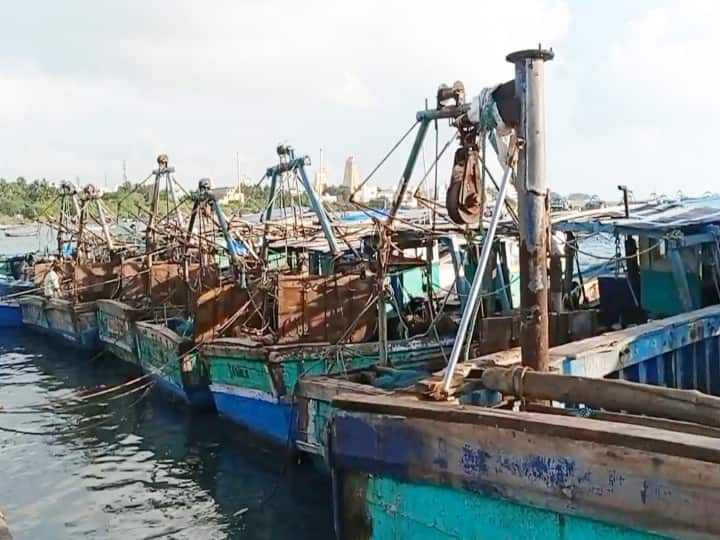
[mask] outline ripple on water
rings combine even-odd
[[[9,518],[15,540],[87,538],[125,539],[130,538],[218,539],[227,538],[274,539],[332,538],[330,490],[327,480],[309,468],[291,469],[288,475],[282,459],[233,435],[239,429],[213,416],[193,417],[153,396],[133,406],[134,396],[64,412],[41,412],[30,414],[0,414],[0,427],[45,432],[42,436],[0,432],[0,506]],[[0,334],[0,405],[7,408],[49,403],[65,399],[76,391],[125,382],[135,375],[128,368],[108,360],[92,362],[72,351],[52,345],[38,338]]]

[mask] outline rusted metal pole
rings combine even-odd
[[[538,49],[514,52],[507,56],[507,60],[515,64],[515,93],[521,104],[521,112],[518,136],[524,140],[519,157],[517,181],[520,246],[521,328],[520,337],[522,364],[538,371],[546,371],[548,367],[548,350],[549,346],[548,329],[547,246],[545,156],[544,93],[544,62],[554,57],[553,51]]]

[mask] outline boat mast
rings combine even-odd
[[[554,52],[539,48],[517,51],[507,56],[508,61],[515,64],[515,96],[520,102],[520,124],[518,128],[518,137],[526,142],[519,151],[517,183],[520,245],[519,256],[521,302],[520,337],[522,364],[538,371],[548,371],[549,330],[547,271],[547,186],[545,172],[544,76],[544,63],[554,58]]]
[[[282,144],[277,146],[277,152],[279,159],[278,165],[268,168],[265,176],[271,179],[268,205],[264,215],[265,227],[263,238],[263,261],[267,256],[267,242],[268,222],[271,218],[279,181],[285,173],[297,173],[301,183],[307,195],[314,212],[317,217],[329,247],[331,255],[337,255],[339,251],[338,242],[333,231],[329,216],[306,173],[305,166],[310,164],[310,158],[306,156],[295,157],[294,147]]]
[[[483,241],[481,253],[467,302],[460,323],[456,340],[450,356],[443,381],[444,393],[448,392],[452,384],[455,369],[465,348],[465,341],[473,338],[469,331],[481,298],[482,280],[492,248],[492,242],[514,167],[514,162],[517,158],[518,225],[520,238],[521,336],[522,364],[537,370],[547,371],[549,346],[548,331],[547,265],[547,220],[546,205],[547,191],[545,179],[545,148],[543,84],[543,64],[554,57],[554,52],[539,49],[519,51],[508,55],[507,60],[515,64],[514,98],[516,103],[509,105],[509,113],[516,105],[519,110],[519,121],[515,127],[517,142],[510,150],[489,226]]]

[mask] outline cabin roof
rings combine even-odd
[[[600,232],[605,233],[642,234],[653,237],[664,236],[673,231],[679,231],[687,235],[700,235],[695,239],[702,242],[711,240],[720,225],[720,207],[710,206],[706,200],[699,199],[681,202],[635,203],[629,206],[629,218],[625,218],[624,206],[614,206],[595,210],[558,214],[553,219],[553,229],[562,231],[595,233]]]

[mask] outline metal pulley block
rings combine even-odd
[[[476,145],[459,147],[455,154],[450,185],[446,194],[446,206],[450,219],[457,224],[474,224],[478,222],[482,214],[484,203],[484,188],[482,179],[480,155]]]

